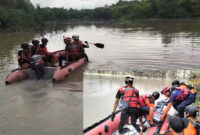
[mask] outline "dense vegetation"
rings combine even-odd
[[[72,19],[79,19],[102,20],[118,20],[122,21],[129,20],[145,18],[195,18],[200,17],[200,0],[157,0],[123,1],[121,0],[117,3],[110,6],[106,6],[94,9],[86,9],[78,10],[74,9],[54,8],[41,8],[38,4],[35,8],[29,0],[0,0],[0,27],[19,26],[27,27],[30,26],[43,25],[47,22],[52,21],[60,21]]]

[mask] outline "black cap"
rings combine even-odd
[[[175,80],[172,82],[172,86],[175,85],[179,86],[180,84],[181,83],[177,80]]]
[[[22,43],[21,46],[22,49],[28,49],[29,48],[29,44],[27,43]]]
[[[160,97],[160,93],[156,91],[155,90],[152,94],[152,95],[155,99],[156,100]]]
[[[32,44],[35,45],[39,45],[39,40],[32,40]]]
[[[42,38],[41,40],[42,44],[44,44],[48,42],[48,39],[46,38]]]

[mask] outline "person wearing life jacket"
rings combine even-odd
[[[36,54],[37,54],[41,55],[43,59],[45,62],[45,63],[50,62],[51,62],[51,58],[52,58],[51,52],[48,51],[46,46],[48,42],[48,39],[46,38],[42,38],[41,41],[41,43],[37,50]]]
[[[36,54],[39,44],[39,40],[32,40],[32,46],[30,47],[31,55],[32,56]]]
[[[162,135],[185,135],[184,132],[185,125],[184,124],[184,120],[183,122],[182,118],[175,116],[171,116],[169,117],[168,118],[168,123],[169,129],[166,131],[159,133]]]
[[[130,76],[126,76],[125,78],[125,82],[126,86],[121,87],[118,91],[116,95],[115,103],[114,104],[113,109],[112,116],[111,120],[114,121],[115,116],[115,112],[116,110],[120,99],[128,102],[129,106],[127,110],[125,110],[121,111],[121,115],[119,127],[119,135],[122,135],[123,129],[123,127],[127,121],[129,116],[131,117],[131,123],[138,132],[140,135],[144,135],[136,123],[137,118],[139,117],[138,114],[140,106],[139,93],[138,89],[136,89],[133,85],[133,83],[134,77]]]
[[[18,53],[18,62],[21,69],[26,69],[30,67],[30,53],[29,44],[27,43],[22,43],[21,46],[22,50],[19,50]]]
[[[71,47],[72,43],[71,45],[72,41],[72,38],[68,37],[65,37],[63,41],[64,41],[65,45],[65,56],[60,56],[59,59],[59,66],[62,67],[63,66],[62,63],[63,60],[66,60],[66,65],[70,64],[69,63],[69,51]]]
[[[195,99],[196,97],[197,91],[192,84],[188,84],[187,88],[191,91],[190,92],[194,94],[195,95]]]
[[[85,58],[84,57],[87,59],[88,62],[88,58],[85,52],[85,49],[83,48],[89,48],[89,46],[87,40],[84,44],[83,42],[79,40],[79,36],[77,35],[73,35],[72,38],[73,39],[71,43],[70,44],[66,46],[66,51],[68,54],[68,58],[69,56],[68,60],[71,62],[76,61],[81,58]]]
[[[36,78],[38,80],[42,78],[43,78],[44,74],[44,71],[45,63],[42,59],[42,56],[40,55],[33,55],[31,58],[30,64],[31,70],[32,68],[35,72]]]
[[[164,110],[163,113],[160,118],[162,119],[160,120],[164,120],[165,115],[167,114],[173,104],[173,107],[178,111],[178,115],[182,118],[184,117],[184,111],[185,107],[189,105],[194,102],[195,96],[194,98],[194,94],[190,93],[188,89],[180,88],[177,84],[177,87],[173,86],[172,85],[173,89],[172,91],[170,88],[171,87],[166,86],[162,88],[161,93],[162,94],[166,96],[168,99],[169,97],[169,102],[167,106]]]
[[[199,135],[200,133],[200,124],[196,119],[197,114],[199,111],[197,107],[195,106],[189,105],[191,106],[187,106],[184,111],[184,118],[182,118],[182,120],[184,123],[184,127],[183,134],[186,135]],[[173,135],[174,133],[175,132],[169,129],[167,131],[159,133],[162,135]],[[176,124],[176,122],[174,121],[175,123],[172,124]]]
[[[199,135],[200,133],[200,123],[196,120],[196,116],[197,116],[199,111],[197,107],[192,105],[188,106],[187,106],[184,111],[184,116],[183,120],[185,125],[184,134],[185,135]]]
[[[153,111],[155,104],[155,100],[156,100],[160,97],[160,93],[156,91],[151,94],[153,95],[147,95],[145,94],[140,96],[140,103],[141,107],[139,116],[140,120],[140,126],[142,127],[143,133],[146,129],[143,124],[142,120],[142,116],[146,116],[148,121],[149,121],[150,125],[151,125],[155,124],[153,122]]]
[[[179,87],[187,89],[185,88],[187,88],[187,84],[185,82],[181,82]]]

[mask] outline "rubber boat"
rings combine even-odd
[[[110,115],[104,119],[98,122],[87,128],[83,131],[84,135],[112,135],[112,133],[114,133],[118,128],[120,121],[121,112],[119,111],[117,111],[116,114],[114,121],[112,123],[111,118],[112,116]]]
[[[86,58],[83,58],[79,59],[79,60],[68,65],[63,67],[57,67],[55,71],[54,70],[53,78],[53,82],[58,82],[62,81],[66,79],[68,75],[83,65],[87,62],[87,59]]]
[[[45,71],[44,78],[53,78],[54,81],[61,81],[63,80],[71,73],[85,63],[86,63],[86,59],[84,58],[81,59],[68,65],[64,67],[55,67],[49,66],[45,67]],[[12,71],[11,72],[6,78],[5,83],[6,85],[10,84],[24,80],[28,78],[31,79],[35,79],[36,77],[34,71],[31,69],[29,68],[24,70],[20,69],[16,69]],[[52,53],[54,57],[52,57],[52,59],[53,63],[53,64],[57,63],[60,56],[65,56],[65,52],[64,50],[60,50]],[[51,65],[52,63],[48,63]]]
[[[119,110],[116,114],[116,116],[113,122],[111,120],[111,115],[87,128],[83,131],[84,135],[119,135],[118,128],[120,121],[121,112]],[[167,103],[166,101],[159,101],[154,109],[154,114],[153,118],[154,120],[155,126],[149,128],[149,130],[144,134],[149,135],[155,135],[159,134],[160,131],[166,131],[168,128],[167,123],[167,119],[169,116],[168,114],[163,121],[160,120],[160,116],[164,107]],[[123,128],[123,135],[131,135],[138,134],[134,127],[131,124],[129,119],[128,118],[127,123]],[[143,119],[144,123],[145,126],[149,126],[147,120]],[[136,124],[139,126],[139,122],[138,120]]]

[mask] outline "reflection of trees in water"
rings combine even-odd
[[[164,47],[169,47],[169,45],[172,41],[172,36],[170,35],[161,35],[162,37],[162,42],[164,45]]]

